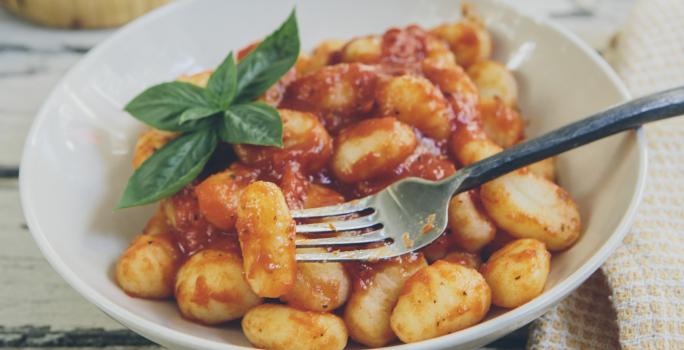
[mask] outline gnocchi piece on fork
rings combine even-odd
[[[285,295],[291,289],[295,282],[297,271],[297,265],[295,259],[295,226],[280,188],[271,182],[257,181],[246,187],[241,196],[238,207],[236,226],[243,256],[244,266],[247,281],[255,293],[262,297],[276,298]]]

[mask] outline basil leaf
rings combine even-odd
[[[215,132],[211,129],[207,128],[194,132],[185,134],[171,141],[145,161],[134,173],[130,178],[126,188],[118,204],[117,209],[149,204],[176,193],[195,178],[202,170],[217,145],[217,138]]]
[[[235,96],[237,89],[237,70],[232,51],[213,73],[210,78],[207,85],[207,89],[212,96],[216,101],[218,105],[221,109],[226,109],[230,104]]]
[[[206,94],[204,89],[188,83],[182,82],[167,82],[149,88],[137,96],[130,102],[126,105],[125,110],[137,119],[154,128],[169,131],[190,131],[195,130],[202,126],[199,121],[180,124],[180,116],[189,109],[195,107],[204,107],[208,108],[215,107]]]
[[[186,110],[180,115],[179,119],[179,123],[182,124],[201,119],[209,117],[217,113],[221,112],[221,109],[214,107],[196,106],[198,107],[192,107]]]
[[[274,108],[262,102],[254,102],[248,104],[234,105],[224,112],[223,121],[219,130],[219,135],[224,142],[235,144],[246,144],[283,147],[282,138],[283,125],[278,111]]]
[[[253,100],[261,95],[276,82],[293,66],[297,59],[300,47],[298,28],[294,9],[287,20],[274,32],[264,40],[251,52],[237,64],[237,89],[238,93],[235,101],[239,103]]]

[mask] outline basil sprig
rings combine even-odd
[[[182,82],[167,82],[148,88],[126,105],[125,110],[135,118],[156,129],[182,133],[153,154],[131,175],[117,208],[126,208],[152,203],[174,194],[198,176],[220,142],[282,147],[282,121],[276,109],[264,103],[254,101],[281,78],[294,64],[298,57],[300,46],[296,17],[294,10],[284,23],[236,64],[232,51],[212,74],[205,88]]]

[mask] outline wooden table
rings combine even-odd
[[[0,287],[0,348],[23,349],[41,348],[58,349],[158,349],[156,345],[126,329],[87,302],[73,290],[49,267],[32,240],[21,211],[17,177],[22,147],[33,117],[47,95],[66,70],[76,62],[96,44],[106,38],[113,31],[71,31],[51,30],[30,25],[0,11]],[[508,0],[517,6],[537,15],[550,17],[573,31],[599,51],[603,51],[627,16],[632,0]],[[527,328],[523,328],[489,345],[497,349],[524,349],[527,339]]]

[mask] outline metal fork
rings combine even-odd
[[[298,237],[296,241],[297,248],[314,247],[329,247],[325,250],[297,250],[297,261],[343,261],[376,260],[394,257],[420,249],[437,239],[447,226],[447,209],[450,199],[454,194],[474,188],[490,180],[530,164],[626,130],[637,128],[646,123],[684,114],[684,86],[640,98],[611,108],[587,118],[570,124],[505,150],[495,155],[460,169],[453,175],[440,181],[433,182],[417,178],[409,178],[396,182],[377,194],[342,204],[332,206],[292,211],[292,216],[297,220],[324,219],[329,221],[318,223],[301,223],[296,226]],[[335,233],[336,237],[310,238],[313,234]],[[386,243],[368,248],[362,245],[381,242]],[[353,249],[338,249],[347,246],[358,246]]]

